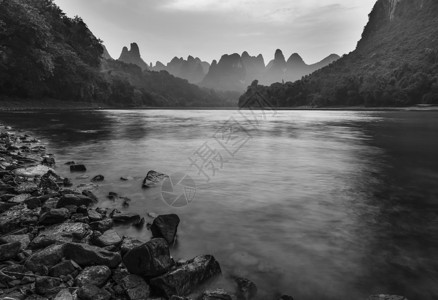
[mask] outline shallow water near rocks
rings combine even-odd
[[[52,111],[0,112],[0,122],[33,134],[44,142],[57,161],[56,172],[73,180],[75,184],[87,184],[95,175],[102,174],[106,178],[95,191],[101,201],[99,205],[139,213],[151,223],[153,214],[177,213],[181,219],[177,243],[171,252],[174,257],[188,259],[200,254],[212,254],[218,259],[225,274],[244,276],[255,282],[259,291],[259,299],[272,299],[281,292],[302,300],[319,299],[366,299],[369,294],[401,294],[410,299],[436,299],[438,295],[438,261],[435,257],[438,250],[438,112],[297,111],[258,112],[256,116],[249,111],[217,110],[104,110],[99,111]],[[142,189],[142,181],[149,169],[169,174],[188,174],[196,184],[195,196],[185,207],[171,208],[161,197],[161,186]],[[147,241],[151,234],[146,228],[140,230],[127,226],[115,228],[120,233]],[[84,173],[71,173],[64,163],[72,160],[86,165],[88,178],[79,178]],[[111,191],[130,198],[129,207],[123,207],[122,201],[113,201],[105,197]],[[190,158],[200,164],[201,157],[210,159],[200,173]],[[228,280],[215,284],[230,289]],[[181,193],[185,190],[177,187],[175,191]]]

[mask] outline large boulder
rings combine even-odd
[[[70,217],[70,213],[68,209],[66,208],[61,208],[57,209],[52,209],[42,214],[41,215],[39,219],[39,223],[43,225],[51,225],[61,223],[65,221]]]
[[[212,255],[204,255],[202,256],[198,256],[190,260],[186,263],[167,273],[158,277],[154,278],[150,281],[151,285],[163,291],[169,299],[172,295],[185,296],[189,294],[206,281],[216,276],[221,274],[221,269],[219,264]]]
[[[90,231],[89,225],[82,223],[65,223],[56,225],[49,227],[45,230],[40,233],[31,243],[31,247],[35,249],[46,247],[49,245],[57,243],[74,242],[82,240]]]
[[[60,208],[72,205],[80,207],[79,206],[83,205],[88,206],[92,204],[94,200],[89,197],[83,195],[75,194],[64,194],[60,199],[57,204],[57,208]]]
[[[168,178],[168,175],[151,170],[152,171],[149,171],[143,181],[143,185],[142,183],[143,188],[147,188],[156,186],[166,178]]]
[[[121,257],[119,253],[110,252],[98,247],[84,244],[74,243],[65,243],[64,253],[66,258],[74,260],[78,264],[83,267],[95,265],[104,265],[110,268],[115,268],[119,265],[121,261]]]
[[[169,214],[167,215],[160,215],[155,218],[150,228],[153,235],[152,237],[163,238],[167,241],[169,245],[172,245],[174,242],[180,220],[176,214]]]
[[[172,259],[171,259],[167,242],[163,239],[152,239],[152,240],[134,248],[127,252],[123,259],[123,263],[131,274],[135,274],[141,276],[154,277],[163,274],[168,271],[172,264]]]
[[[106,282],[107,282],[111,275],[111,270],[106,266],[89,266],[91,267],[86,267],[76,278],[76,284],[79,288],[87,284],[91,284],[100,287],[104,286]]]
[[[145,281],[144,279],[139,276],[131,274],[127,276],[122,279],[122,284],[124,289],[128,295],[129,299],[132,300],[139,300],[148,299],[150,293],[150,289],[148,285]]]
[[[25,265],[26,268],[33,272],[41,274],[46,274],[49,268],[53,267],[61,261],[64,256],[64,245],[53,245],[34,253],[26,260]]]
[[[78,289],[77,294],[81,300],[107,300],[111,299],[111,294],[107,291],[105,289],[101,289],[95,285],[87,284]]]

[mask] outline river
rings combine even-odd
[[[261,111],[257,112],[229,110],[96,110],[92,111],[38,111],[0,112],[0,122],[34,135],[44,142],[57,161],[56,172],[73,179],[76,184],[88,183],[91,179],[74,179],[81,174],[72,174],[64,163],[72,160],[86,164],[89,177],[102,173],[105,178],[96,191],[102,206],[140,213],[150,222],[147,212],[160,214],[175,213],[181,217],[177,243],[170,253],[176,258],[190,258],[200,254],[213,254],[219,261],[226,279],[229,275],[245,276],[257,284],[259,299],[272,299],[281,292],[300,300],[351,299],[366,299],[369,294],[401,294],[409,299],[438,299],[438,215],[438,112],[388,111]],[[142,190],[142,181],[149,169],[169,174],[183,174],[193,188],[187,195],[187,203],[169,205],[168,193],[163,197],[161,186]],[[147,241],[152,236],[147,229],[140,230],[122,225],[117,232]],[[111,191],[130,198],[130,206],[125,209],[120,201],[112,201],[104,197]],[[214,285],[230,289],[230,280],[224,279]],[[185,195],[182,186],[175,186],[174,195]],[[121,181],[120,176],[131,177],[129,181]]]

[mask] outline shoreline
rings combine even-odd
[[[0,299],[26,299],[35,300],[54,299],[58,300],[79,298],[85,300],[106,299],[154,300],[163,299],[179,300],[202,299],[208,300],[223,299],[257,299],[257,285],[249,279],[238,277],[226,278],[234,282],[235,290],[207,289],[223,277],[219,262],[211,255],[200,255],[192,258],[175,261],[171,256],[180,219],[176,214],[149,216],[152,224],[145,225],[147,216],[100,208],[98,199],[86,185],[74,187],[69,179],[58,176],[51,168],[56,164],[55,157],[46,153],[45,146],[36,139],[0,124]],[[120,224],[134,226],[141,230],[151,230],[153,238],[145,243],[127,236],[121,236],[113,229]],[[386,295],[369,296],[368,300],[407,300]],[[86,171],[86,166],[70,163],[70,171],[80,172]],[[147,174],[144,182],[160,183]],[[292,296],[282,295],[274,300],[292,300]],[[90,184],[102,181],[103,176],[91,180]],[[185,298],[193,294],[197,298]]]
[[[113,106],[103,103],[76,102],[53,99],[46,99],[38,100],[36,104],[34,100],[28,99],[20,99],[2,98],[0,95],[0,112],[31,111],[70,110],[240,110],[240,107],[125,107]],[[263,109],[265,110],[280,111],[413,111],[417,112],[422,111],[438,111],[438,106],[426,105],[427,106],[417,105],[416,106],[396,107],[376,107],[354,106],[320,107],[299,106],[297,107],[269,107]],[[261,109],[251,108],[255,110],[264,110]],[[247,110],[249,109],[243,108],[241,110]]]

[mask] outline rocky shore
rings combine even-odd
[[[129,300],[154,299],[248,300],[257,298],[257,286],[247,278],[233,277],[235,290],[209,289],[209,285],[223,275],[219,262],[211,255],[206,254],[183,260],[176,261],[171,255],[180,220],[176,214],[154,216],[152,223],[145,226],[145,220],[142,216],[117,210],[111,210],[98,207],[99,200],[87,186],[74,186],[71,181],[56,174],[53,168],[56,162],[54,157],[46,153],[46,148],[37,139],[20,133],[0,124],[0,299],[18,299],[43,300],[47,299],[66,300],[74,299],[93,300],[125,299]],[[128,224],[151,231],[153,238],[145,243],[127,236],[121,236],[113,229],[119,224]],[[378,295],[370,296],[368,300],[407,300],[399,296]],[[69,162],[67,167],[73,172],[86,172],[86,166]],[[144,182],[156,180],[155,172],[145,178]],[[100,175],[90,179],[95,183],[103,180],[104,176]],[[291,296],[283,295],[274,300],[292,300]],[[114,194],[108,197],[118,197]]]

